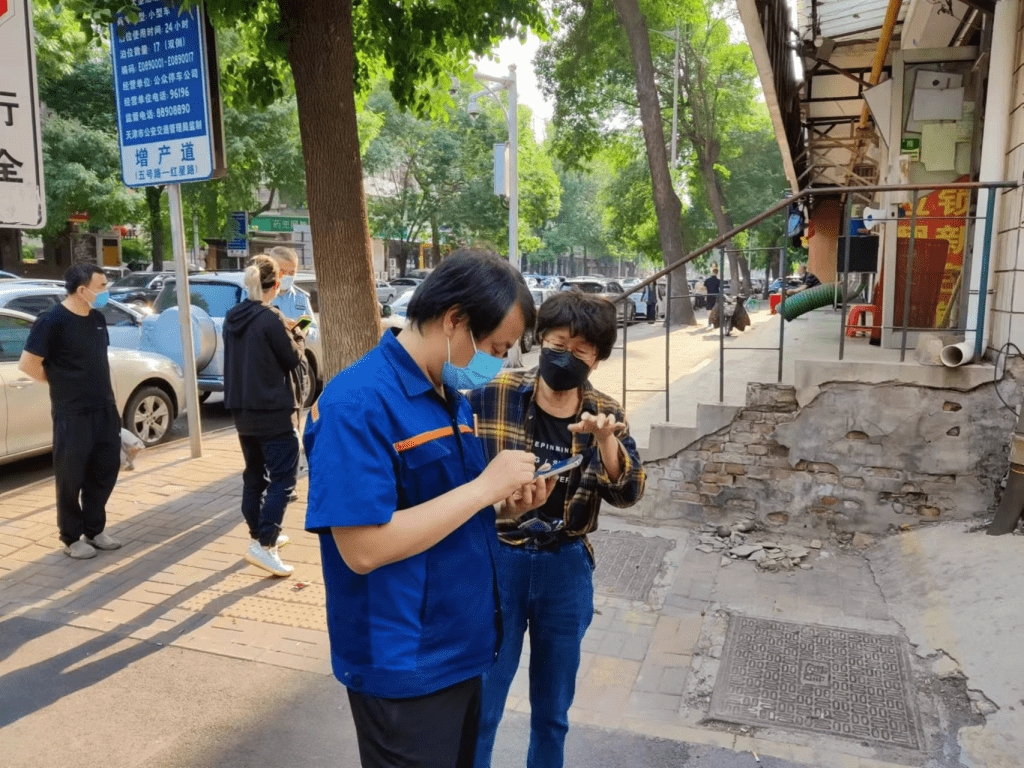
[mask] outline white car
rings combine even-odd
[[[48,386],[33,380],[18,369],[18,363],[34,321],[33,315],[0,308],[0,450],[0,464],[47,452],[52,448],[52,419]],[[167,439],[174,420],[184,408],[184,382],[182,369],[167,357],[124,349],[108,348],[108,357],[115,398],[123,425],[150,446]]]
[[[63,301],[68,296],[62,282],[17,280],[0,283],[0,309],[8,309],[26,313],[34,317]],[[128,349],[138,349],[140,343],[143,312],[111,299],[100,311],[106,320],[110,346]]]

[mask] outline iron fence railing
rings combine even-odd
[[[1013,181],[884,185],[859,185],[855,187],[824,187],[808,188],[779,202],[731,231],[718,237],[626,290],[615,302],[633,301],[632,296],[643,291],[663,278],[667,278],[665,329],[665,386],[657,389],[629,389],[628,384],[628,324],[624,322],[622,336],[622,394],[625,407],[630,393],[665,393],[665,421],[670,419],[672,309],[674,300],[690,300],[688,290],[678,297],[672,296],[672,277],[676,271],[697,258],[727,244],[741,233],[750,230],[775,215],[808,198],[844,196],[846,200],[838,231],[849,234],[855,200],[871,203],[875,194],[894,192],[911,192],[911,207],[909,215],[872,220],[885,221],[909,219],[910,227],[903,288],[903,316],[901,325],[886,324],[882,318],[873,318],[873,322],[880,330],[901,331],[900,361],[905,360],[908,333],[936,329],[910,325],[910,313],[918,223],[927,219],[964,220],[962,276],[970,275],[973,257],[974,228],[978,221],[985,221],[982,245],[982,269],[978,313],[979,324],[969,329],[967,313],[969,294],[965,283],[960,290],[957,325],[946,330],[962,333],[975,332],[978,346],[982,337],[993,229],[992,223],[998,189],[1006,190],[1019,186]],[[963,215],[918,216],[918,204],[921,194],[940,190],[967,191],[992,190],[986,197],[984,216],[970,215],[971,208],[977,206],[977,201],[970,201]],[[838,359],[843,360],[849,319],[849,295],[846,289],[850,275],[850,235],[843,238],[842,268],[837,271],[843,282],[836,292],[842,298],[833,304],[841,313]],[[727,347],[733,351],[775,351],[778,355],[777,380],[782,382],[785,345],[785,321],[780,317],[779,343],[777,347]],[[719,322],[719,401],[724,401],[726,344],[723,324]],[[779,312],[783,312],[786,298],[786,246],[777,246],[782,287]],[[720,302],[723,292],[712,294]],[[980,357],[983,350],[976,350],[976,356]]]

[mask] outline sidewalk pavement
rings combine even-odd
[[[680,528],[635,527],[604,510],[601,528],[607,538],[658,544],[663,557],[653,564],[650,591],[635,601],[601,582],[603,546],[599,546],[597,615],[586,637],[571,723],[613,730],[625,737],[644,736],[741,752],[734,765],[754,765],[754,751],[769,766],[789,761],[818,768],[889,768],[895,766],[1020,766],[1024,679],[1019,651],[1010,644],[1024,624],[1019,595],[1021,537],[987,540],[956,525],[910,532],[877,544],[868,554],[837,549],[829,542],[809,560],[813,569],[771,573],[694,549],[698,533]],[[123,473],[108,508],[108,530],[126,545],[88,561],[72,561],[61,553],[55,532],[52,483],[40,483],[0,497],[0,635],[20,621],[35,621],[57,633],[96,629],[108,637],[136,641],[151,654],[194,652],[254,662],[267,670],[283,668],[330,676],[318,540],[301,530],[305,504],[290,505],[285,523],[293,542],[282,552],[296,570],[291,579],[273,579],[241,560],[249,538],[239,511],[242,461],[233,431],[205,436],[204,458],[191,461],[185,444],[149,451],[137,460],[137,471]],[[739,616],[807,623],[905,637],[917,646],[911,657],[913,692],[921,712],[922,748],[916,751],[805,731],[727,723],[708,719],[708,705],[722,660],[728,624]],[[22,738],[50,739],[51,734],[31,732],[37,706],[9,687],[0,700],[0,755],[8,728]],[[510,713],[529,712],[525,653],[507,705]],[[0,654],[0,692],[27,662],[16,653]],[[54,693],[41,696],[46,706],[57,706],[62,696],[55,680]],[[626,572],[642,570],[640,561],[614,564]],[[778,669],[764,668],[765,678],[777,677]],[[303,478],[297,491],[303,500],[307,489]]]

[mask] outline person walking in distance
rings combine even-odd
[[[421,284],[407,307],[407,327],[398,335],[388,328],[378,346],[332,379],[312,409],[303,435],[311,468],[306,529],[319,535],[334,676],[347,687],[362,768],[472,768],[480,713],[481,675],[495,663],[500,619],[494,563],[497,546],[495,505],[519,493],[529,499],[544,499],[554,482],[534,479],[534,456],[521,450],[500,452],[488,464],[467,400],[460,392],[486,383],[500,370],[503,357],[533,324],[535,304],[519,272],[500,256],[463,251],[448,256]]]
[[[709,311],[708,322],[708,327],[712,327],[711,312],[717,303],[721,298],[721,283],[719,275],[718,265],[712,265],[712,274],[704,280],[704,284],[706,291],[706,305]]]
[[[574,291],[558,293],[546,300],[539,309],[535,335],[541,345],[539,368],[525,372],[507,373],[469,395],[488,457],[513,449],[533,453],[538,463],[551,464],[581,455],[581,466],[561,475],[548,496],[506,500],[507,518],[498,521],[499,544],[496,562],[501,603],[503,636],[496,664],[484,675],[482,711],[475,767],[489,768],[497,729],[519,664],[525,633],[530,635],[529,701],[531,721],[527,768],[561,768],[576,677],[581,659],[581,643],[594,614],[593,591],[594,554],[586,535],[596,529],[602,500],[620,508],[632,506],[643,496],[646,474],[619,404],[590,385],[589,376],[611,354],[618,330],[614,305],[599,297]]]
[[[281,562],[278,548],[289,540],[280,532],[288,499],[296,485],[299,449],[295,418],[296,396],[289,377],[303,359],[304,342],[301,330],[291,327],[278,309],[270,306],[280,286],[280,277],[276,261],[261,254],[245,270],[244,283],[248,298],[227,311],[224,323],[225,407],[231,410],[244,458],[242,509],[252,540],[244,557],[247,561],[277,576],[289,576],[294,568]]]
[[[19,362],[19,370],[39,382],[48,383],[53,421],[53,452],[58,530],[66,554],[75,560],[96,557],[97,550],[115,550],[122,544],[106,532],[106,505],[117,480],[120,464],[120,421],[112,386],[107,351],[109,342],[105,317],[99,311],[109,299],[106,276],[98,265],[81,263],[73,265],[65,274],[66,300],[37,316]]]

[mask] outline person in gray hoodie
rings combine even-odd
[[[277,576],[290,576],[294,567],[282,563],[278,550],[288,539],[280,532],[288,499],[295,487],[300,445],[293,420],[298,406],[290,375],[302,362],[304,351],[303,331],[291,328],[279,310],[270,305],[280,288],[280,274],[276,261],[261,254],[246,268],[244,282],[248,298],[226,312],[223,331],[225,349],[224,404],[231,411],[244,457],[242,512],[253,539],[244,557],[247,561]]]

